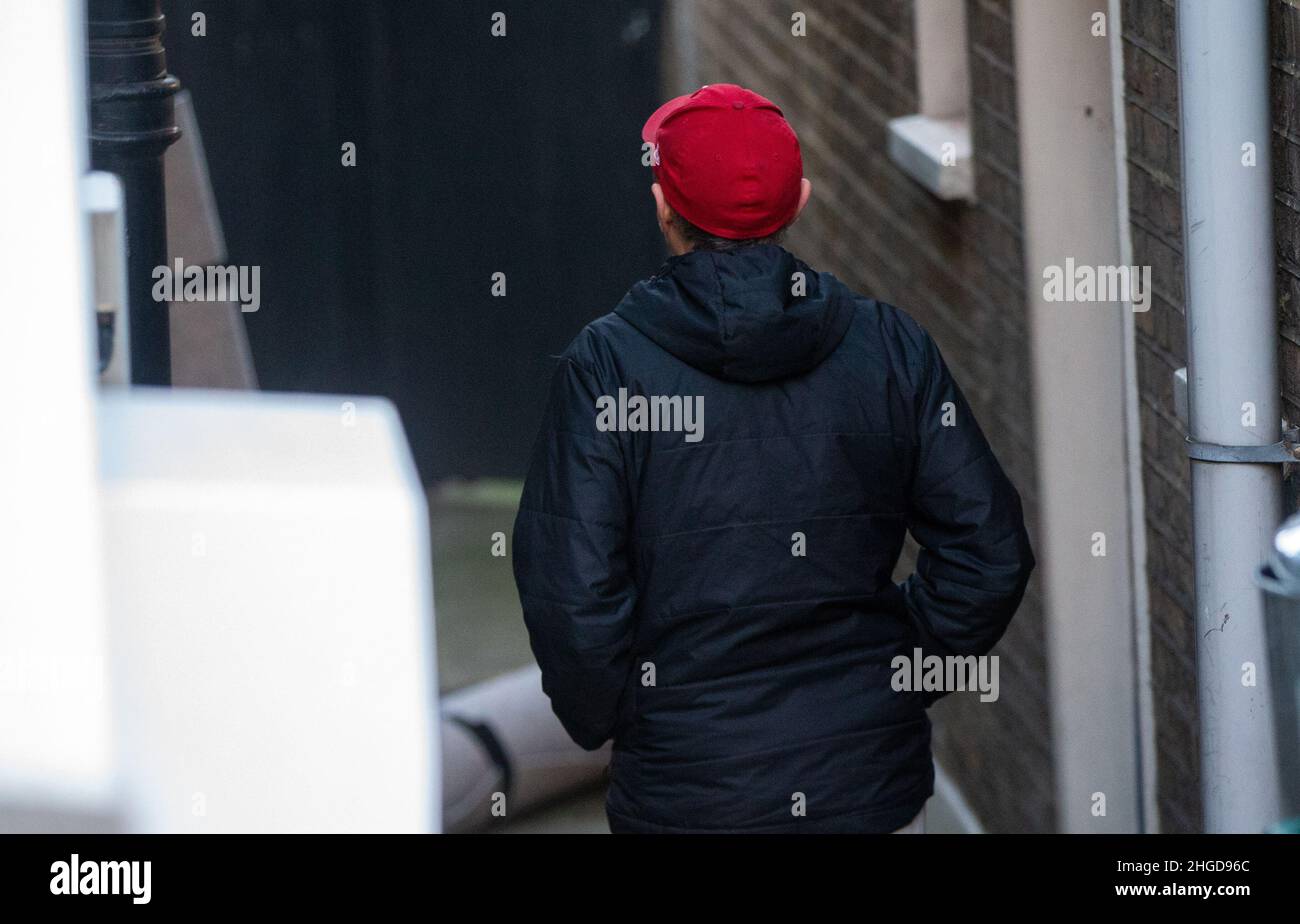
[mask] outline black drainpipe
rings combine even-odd
[[[162,154],[181,134],[174,121],[173,100],[180,83],[167,72],[162,38],[165,20],[158,0],[88,0],[91,168],[112,172],[120,178],[124,189],[127,274],[132,380],[134,384],[169,385],[171,380],[168,304],[153,301],[154,268],[168,263]]]

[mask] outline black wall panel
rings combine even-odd
[[[187,0],[167,0],[169,69],[192,91],[233,264],[261,265],[262,308],[246,317],[259,380],[265,389],[381,394],[396,401],[423,477],[521,475],[537,430],[552,360],[586,321],[611,310],[630,283],[657,270],[663,256],[649,197],[650,172],[640,162],[639,125],[658,103],[658,2],[475,2],[471,0]],[[341,145],[348,140],[358,145],[357,167],[341,166]],[[490,296],[492,273],[507,273],[507,297]],[[506,12],[506,37],[491,36],[492,12]],[[207,36],[191,35],[192,12],[205,13]]]

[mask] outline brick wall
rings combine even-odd
[[[1280,362],[1284,416],[1291,423],[1300,422],[1300,0],[1273,0],[1271,6],[1272,60],[1273,164],[1275,191],[1274,219],[1277,244]]]
[[[1031,407],[1026,386],[1030,379],[1022,250],[1013,50],[1009,0],[967,0],[977,206],[943,204],[894,167],[887,155],[887,120],[917,111],[912,5],[908,0],[802,0],[797,4],[752,0],[677,1],[667,32],[665,93],[687,92],[700,83],[735,82],[751,87],[780,104],[802,140],[806,173],[814,183],[814,198],[787,245],[818,268],[830,270],[855,289],[907,309],[934,334],[1000,458],[1023,495],[1032,531],[1037,512]],[[996,831],[1050,831],[1054,818],[1044,630],[1039,584],[1036,578],[1016,619],[1001,645],[1001,697],[990,705],[968,696],[951,697],[934,708],[936,759],[959,783],[986,827]],[[807,37],[791,36],[791,8],[807,13]]]
[[[1175,6],[1170,0],[1125,0],[1122,9],[1131,224],[1136,264],[1151,264],[1154,294],[1151,312],[1136,315],[1144,488],[1145,494],[1157,741],[1158,808],[1163,832],[1198,831],[1202,825],[1199,776],[1193,580],[1189,470],[1172,396],[1172,371],[1186,364],[1186,355]],[[1300,420],[1300,125],[1297,113],[1299,8],[1294,0],[1274,0],[1270,5],[1272,48],[1273,157],[1278,268],[1279,340],[1284,413],[1290,421]]]
[[[808,16],[807,37],[790,36],[791,5],[758,0],[712,0],[677,20],[666,55],[668,92],[684,92],[695,87],[673,82],[687,72],[698,83],[733,81],[753,87],[782,104],[803,142],[806,171],[815,184],[814,202],[789,239],[790,248],[861,290],[913,312],[938,340],[998,453],[1023,494],[1032,526],[1037,511],[1031,417],[1024,386],[1030,379],[1024,292],[1010,0],[967,0],[977,205],[944,205],[893,167],[886,154],[886,122],[917,109],[910,0],[883,0],[866,5],[844,0],[811,0],[794,5]],[[1201,829],[1189,471],[1173,401],[1172,372],[1186,363],[1175,11],[1173,0],[1123,0],[1122,16],[1131,226],[1135,263],[1152,266],[1152,310],[1137,315],[1137,351],[1157,739],[1157,801],[1162,831],[1183,832]],[[957,697],[936,707],[936,754],[992,830],[1047,830],[1053,815],[1044,631],[1037,580],[1002,645],[1003,697],[992,706]],[[1300,0],[1271,0],[1273,144],[1278,268],[1279,342],[1284,414],[1300,422]]]
[[[1122,8],[1130,216],[1135,264],[1152,266],[1153,295],[1150,310],[1135,316],[1148,558],[1153,682],[1157,738],[1157,794],[1161,831],[1195,831],[1201,827],[1198,769],[1195,656],[1189,466],[1182,443],[1184,432],[1175,415],[1172,387],[1172,372],[1186,363],[1175,21],[1173,4],[1162,0],[1125,0]]]

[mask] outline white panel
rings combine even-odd
[[[0,317],[0,391],[5,404],[0,426],[0,813],[5,806],[95,812],[110,791],[110,753],[98,509],[95,483],[91,313],[87,269],[88,229],[77,197],[88,151],[85,130],[84,20],[81,3],[46,0],[36,3],[0,2],[0,126]]]
[[[128,825],[142,831],[426,831],[439,825],[436,692],[427,508],[394,409],[381,400],[194,391],[137,390],[104,398],[103,460],[115,680]]]
[[[916,0],[914,12],[918,94],[921,114],[936,119],[965,118],[969,105],[969,76],[965,0]]]
[[[1115,113],[1109,42],[1092,35],[1089,25],[1096,6],[1088,0],[1061,0],[1053,4],[1019,0],[1013,5],[1027,294],[1030,317],[1042,578],[1046,601],[1058,821],[1064,832],[1137,832],[1141,825],[1132,527],[1128,414],[1133,383],[1127,363],[1132,304],[1119,300],[1100,302],[1047,301],[1043,273],[1048,266],[1120,266]],[[1105,555],[1094,554],[1099,534],[1105,537]]]

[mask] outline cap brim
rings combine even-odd
[[[649,118],[644,125],[642,131],[643,141],[653,143],[660,127],[665,120],[681,108],[690,99],[692,94],[686,94],[670,100],[659,107]]]

